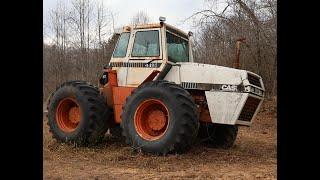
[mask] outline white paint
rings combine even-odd
[[[213,84],[224,84],[239,85],[246,76],[246,71],[242,70],[225,67],[214,65],[195,63],[177,63],[181,65],[180,71],[181,79],[182,82],[206,83]]]
[[[180,84],[181,80],[180,79],[180,75],[179,68],[181,67],[177,66],[172,66],[170,70],[167,74],[164,79],[165,80],[176,83],[176,84]]]
[[[130,45],[127,52],[129,57],[129,63],[134,63],[141,62],[146,63],[154,59],[163,59],[162,57],[163,49],[162,51],[164,45],[162,40],[162,36],[161,29],[159,28],[150,28],[148,29],[143,29],[133,30],[131,33],[133,34],[130,39]],[[133,48],[134,41],[135,35],[137,32],[150,31],[152,30],[157,30],[159,33],[159,44],[160,56],[158,57],[133,57],[131,56]],[[127,73],[126,86],[138,87],[154,70],[158,70],[161,71],[164,64],[162,60],[156,60],[151,63],[163,63],[160,67],[161,68],[154,67],[156,68],[149,68],[151,67],[145,68],[137,68],[127,67]]]
[[[210,114],[212,122],[215,123],[224,124],[228,124],[232,125],[236,124],[237,119],[240,114],[243,107],[248,96],[248,94],[246,93],[224,92],[215,92],[207,91],[205,92],[208,104]]]

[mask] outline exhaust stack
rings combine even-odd
[[[247,39],[243,38],[239,38],[241,39],[237,39],[236,42],[236,58],[234,64],[234,68],[239,69],[240,67],[240,43],[245,41]]]

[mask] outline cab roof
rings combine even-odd
[[[173,26],[163,22],[158,22],[160,23],[143,24],[133,25],[128,26],[124,26],[122,32],[130,32],[131,30],[142,29],[160,28],[164,27],[170,31],[173,31],[173,33],[176,33],[181,35],[188,39],[188,34],[185,32]]]

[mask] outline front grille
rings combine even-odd
[[[260,87],[261,87],[261,85],[260,78],[251,74],[248,73],[248,81],[251,82],[249,83],[254,85]]]
[[[244,121],[248,121],[250,122],[253,117],[254,114],[257,109],[259,104],[261,100],[256,98],[251,97],[249,96],[239,117],[238,120]]]

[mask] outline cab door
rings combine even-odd
[[[160,71],[163,65],[162,44],[161,32],[160,28],[153,28],[151,29],[138,29],[133,31],[133,35],[134,39],[133,43],[130,49],[131,49],[127,66],[127,71],[126,86],[132,87],[136,87],[140,85],[155,69]]]
[[[114,51],[112,55],[111,59],[109,63],[109,66],[111,66],[113,70],[116,70],[117,74],[118,85],[121,86],[125,86],[126,82],[127,70],[126,66],[124,66],[127,62],[128,64],[129,56],[129,51],[128,51],[131,39],[133,39],[129,37],[132,36],[132,33],[128,32],[122,32],[120,36],[117,43]]]

